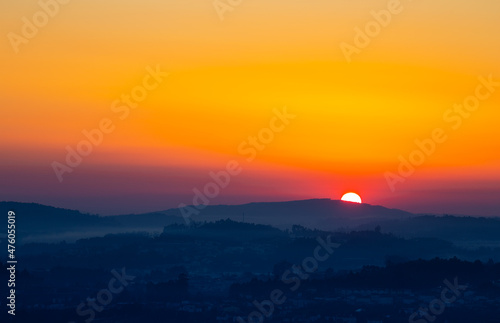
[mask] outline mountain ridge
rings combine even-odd
[[[427,216],[365,203],[360,204],[328,199],[310,199],[276,202],[257,202],[235,205],[208,205],[188,220],[200,223],[217,221],[229,219],[233,221],[268,225],[281,229],[289,229],[294,225],[300,225],[307,228],[334,231],[371,230],[379,226],[384,231],[407,237],[445,237],[451,241],[467,240],[479,240],[487,237],[491,240],[500,240],[495,237],[496,232],[500,232],[500,219],[484,217]],[[73,240],[112,233],[137,232],[161,233],[164,227],[173,224],[187,224],[179,209],[175,208],[154,212],[105,216],[84,213],[74,210],[60,208],[34,203],[10,202],[0,202],[0,211],[5,214],[10,210],[16,211],[16,230],[21,241],[26,242],[48,239],[52,241]],[[477,232],[488,232],[488,235],[474,234],[467,230],[473,226]],[[450,232],[449,227],[455,228]],[[1,239],[5,234],[0,234]]]

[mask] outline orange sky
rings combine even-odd
[[[58,6],[31,39],[23,36],[23,16],[31,22],[41,9],[37,1],[1,2],[0,11],[2,37],[0,56],[0,107],[2,123],[0,142],[2,153],[0,199],[42,203],[106,214],[147,211],[172,207],[192,201],[192,189],[210,182],[209,172],[223,170],[228,160],[237,160],[244,170],[210,203],[234,203],[322,197],[338,198],[348,190],[357,191],[367,203],[401,208],[409,211],[498,215],[500,190],[499,87],[455,129],[442,117],[452,107],[475,93],[480,77],[500,80],[500,41],[498,37],[500,2],[493,0],[400,1],[400,11],[348,64],[339,44],[354,44],[355,27],[363,28],[374,19],[370,11],[387,10],[389,1],[286,1],[242,0],[241,4],[225,14],[222,22],[210,1],[73,1]],[[85,138],[81,131],[95,129],[104,117],[111,120],[115,129],[60,182],[51,164],[65,162],[66,146],[74,147]],[[399,155],[407,158],[417,147],[413,141],[429,138],[436,127],[444,130],[448,138],[392,192],[386,180],[387,171],[398,175]],[[170,73],[123,121],[111,108],[113,102],[143,82],[148,66]],[[249,163],[237,148],[270,124],[274,110],[286,108],[296,117]],[[27,41],[13,46],[13,33]]]

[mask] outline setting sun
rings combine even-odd
[[[357,203],[362,203],[361,197],[358,194],[354,193],[350,192],[352,193],[347,193],[342,196],[341,200],[343,201]]]

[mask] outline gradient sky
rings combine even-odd
[[[12,32],[22,36],[23,17],[30,19],[40,8],[37,1],[0,2],[1,33],[0,52],[0,115],[2,122],[0,133],[0,199],[41,203],[95,213],[108,214],[154,211],[191,203],[194,188],[201,188],[210,181],[209,172],[223,170],[230,159],[239,161],[243,169],[211,204],[315,198],[338,198],[347,191],[356,191],[366,202],[415,212],[500,215],[500,88],[455,130],[442,119],[445,112],[474,93],[480,76],[500,79],[499,0],[401,1],[402,11],[348,64],[339,46],[343,42],[353,44],[355,26],[362,27],[374,18],[369,13],[387,8],[387,1],[305,0],[244,0],[221,21],[210,0],[181,0],[69,1],[15,54],[7,35]],[[75,147],[83,138],[82,130],[96,128],[103,117],[112,119],[116,128],[74,171],[59,182],[50,163],[64,162],[67,146]],[[414,140],[428,138],[435,127],[444,129],[449,138],[392,193],[383,174],[397,171],[400,155],[407,157],[417,148]],[[109,108],[116,99],[142,82],[147,66],[158,66],[170,75],[123,121]],[[250,163],[238,151],[239,144],[269,125],[274,109],[286,108],[297,117]]]

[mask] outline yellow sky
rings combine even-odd
[[[356,182],[359,187],[377,177],[384,181],[384,172],[396,170],[399,155],[407,155],[415,148],[414,139],[427,137],[437,127],[445,128],[451,137],[420,168],[424,174],[447,181],[455,175],[446,171],[458,167],[471,174],[491,166],[498,175],[499,147],[500,89],[454,132],[442,119],[445,111],[475,92],[479,76],[500,78],[499,2],[495,0],[461,1],[400,1],[401,10],[348,64],[340,47],[341,42],[352,44],[356,27],[364,28],[373,18],[370,11],[386,10],[389,1],[284,1],[244,0],[221,21],[211,1],[168,0],[72,1],[64,5],[15,53],[8,35],[14,33],[22,36],[23,17],[31,18],[41,9],[37,1],[1,2],[0,10],[2,41],[0,45],[0,115],[3,121],[0,144],[8,164],[50,165],[51,161],[64,159],[65,145],[76,145],[82,138],[81,130],[95,128],[103,117],[118,120],[110,108],[112,102],[141,82],[148,66],[161,66],[169,75],[126,120],[116,121],[116,128],[84,163],[95,165],[152,165],[166,167],[216,168],[225,160],[239,156],[238,144],[267,125],[274,109],[285,107],[298,117],[259,156],[250,169],[291,168],[281,175],[313,178],[310,172]],[[52,194],[57,197],[59,187]]]

